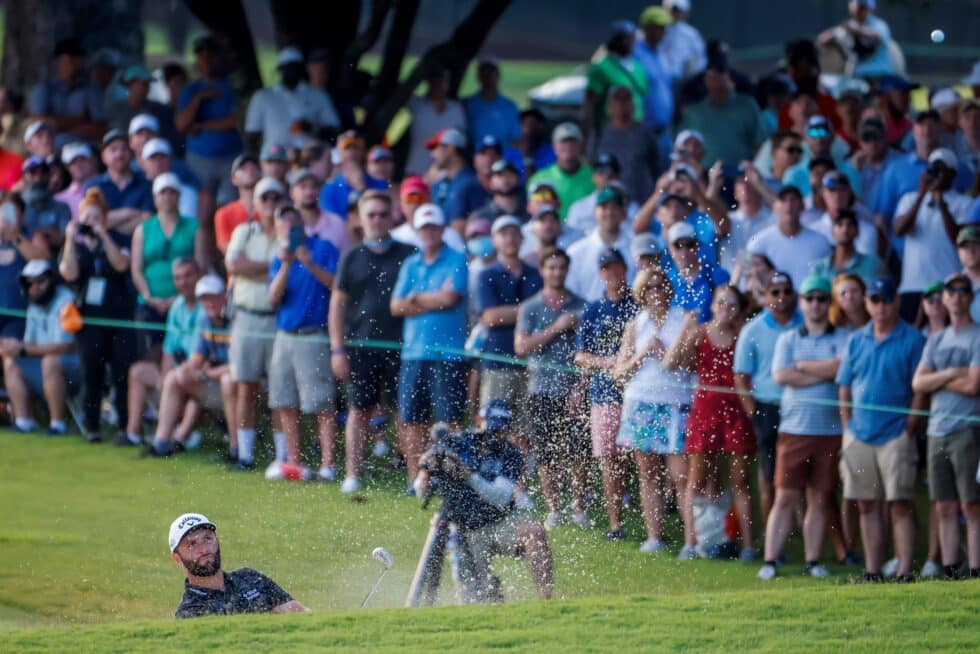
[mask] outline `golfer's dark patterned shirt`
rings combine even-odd
[[[247,568],[241,568],[234,571],[224,573],[224,591],[203,588],[191,585],[185,579],[185,593],[175,613],[175,618],[186,618],[217,614],[258,613],[270,612],[277,606],[292,601],[292,597],[272,580],[255,570]]]

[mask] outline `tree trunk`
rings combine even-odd
[[[263,86],[250,27],[241,0],[185,0],[187,8],[201,21],[210,32],[226,44],[227,70],[230,82],[238,97],[246,104],[251,95]]]

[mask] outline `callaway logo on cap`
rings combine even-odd
[[[171,553],[174,552],[186,534],[199,527],[209,527],[212,531],[216,530],[216,525],[205,516],[197,513],[185,513],[174,520],[170,527],[168,540]]]

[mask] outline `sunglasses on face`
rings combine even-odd
[[[27,287],[32,287],[41,285],[47,281],[47,279],[42,277],[43,278],[39,278],[27,279],[25,283]]]
[[[955,295],[968,296],[972,294],[972,289],[962,286],[952,286],[950,287],[944,287],[944,292],[952,296]]]
[[[868,296],[868,300],[873,304],[885,303],[886,304],[890,303],[894,300],[894,296],[886,296],[879,294],[873,294]]]
[[[803,296],[804,302],[809,303],[813,303],[824,304],[830,301],[828,295],[818,294],[814,294],[812,295],[807,295]]]
[[[374,212],[369,212],[365,214],[365,217],[370,218],[385,218],[390,216],[390,211],[378,211]]]
[[[941,301],[941,297],[939,293],[933,293],[924,297],[924,301],[929,304],[937,304]]]
[[[277,193],[266,193],[260,197],[260,201],[265,202],[276,202],[280,200],[282,196]]]
[[[770,296],[775,298],[780,297],[791,297],[794,295],[794,291],[791,289],[784,289],[774,288],[768,292]]]
[[[675,242],[672,246],[678,249],[693,249],[697,247],[697,242],[692,240],[688,240],[680,240]]]
[[[800,147],[796,146],[790,146],[788,147],[784,147],[783,150],[788,153],[793,155],[802,154],[804,150]]]

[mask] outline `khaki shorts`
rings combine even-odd
[[[522,368],[485,369],[481,372],[480,395],[480,407],[481,411],[486,408],[491,399],[501,399],[506,401],[511,411],[512,419],[512,432],[528,433],[527,411],[528,381],[526,370]]]
[[[914,498],[918,454],[915,440],[904,431],[897,437],[882,445],[872,446],[857,439],[850,430],[845,428],[842,443],[840,467],[844,498],[854,500],[878,500],[893,501],[910,500]]]
[[[219,380],[211,379],[203,380],[199,385],[199,400],[203,408],[212,411],[223,411],[224,405],[224,399],[221,392],[221,384]]]
[[[301,335],[279,331],[275,337],[269,371],[269,409],[298,407],[303,414],[314,414],[336,410],[336,383],[331,368],[329,348],[324,341],[325,332]]]
[[[977,471],[980,464],[980,428],[968,428],[940,437],[928,437],[928,472],[930,499],[934,501],[960,501],[966,503],[980,502],[980,486],[977,482]]]
[[[236,308],[231,330],[231,341],[229,351],[229,360],[232,379],[237,382],[259,383],[268,373],[272,353],[274,336],[276,331],[275,314],[259,314]]]

